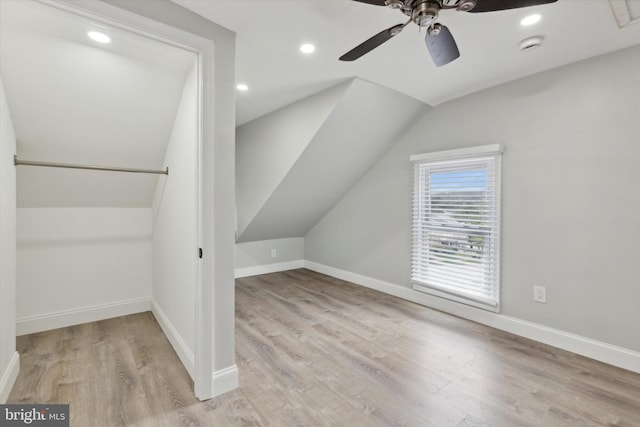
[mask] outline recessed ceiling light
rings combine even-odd
[[[302,53],[309,54],[314,52],[316,48],[315,47],[313,44],[305,43],[307,44],[303,44],[300,46],[300,50]]]
[[[539,14],[534,14],[526,17],[521,20],[521,25],[524,26],[529,26],[538,23],[541,19],[541,15]]]
[[[97,42],[105,44],[110,43],[111,39],[110,37],[103,33],[95,31],[92,31],[88,32],[88,37]]]
[[[238,91],[248,91],[249,88],[248,85],[247,85],[243,83],[238,83],[236,87]]]

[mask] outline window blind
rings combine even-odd
[[[412,233],[412,264],[411,279],[415,289],[496,311],[499,305],[499,272],[500,260],[499,237],[500,215],[500,153],[478,155],[438,160],[429,155],[417,156],[414,162],[414,175]]]

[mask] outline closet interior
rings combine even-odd
[[[187,369],[193,377],[195,287],[198,279],[198,226],[199,193],[197,57],[192,52],[38,2],[3,2],[0,42],[2,83],[16,138],[17,198],[16,335],[26,334],[128,314],[152,310],[162,327],[172,329],[173,344]]]

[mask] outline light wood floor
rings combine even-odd
[[[640,375],[603,364],[306,270],[297,270],[236,280],[236,339],[237,361],[240,372],[240,388],[208,402],[198,402],[193,396],[191,381],[150,312],[20,337],[21,371],[9,403],[71,403],[72,426],[83,426],[369,426],[640,426]]]

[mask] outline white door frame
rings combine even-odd
[[[198,198],[197,215],[197,232],[199,248],[213,248],[213,243],[207,241],[205,231],[213,229],[213,219],[211,215],[204,216],[205,209],[213,192],[213,183],[204,179],[204,171],[213,167],[212,156],[204,151],[205,141],[213,141],[213,87],[214,45],[213,41],[97,0],[84,0],[78,3],[71,0],[36,0],[42,3],[92,20],[108,26],[121,29],[177,47],[193,52],[197,58],[198,118],[198,153],[196,177]],[[202,259],[197,258],[198,248],[194,248],[194,266],[196,274],[194,310],[195,314],[195,344],[193,372],[194,390],[196,397],[203,401],[213,397],[212,373],[213,369],[213,318],[212,314],[213,278],[205,271],[212,271],[213,256],[212,249],[205,251]]]

